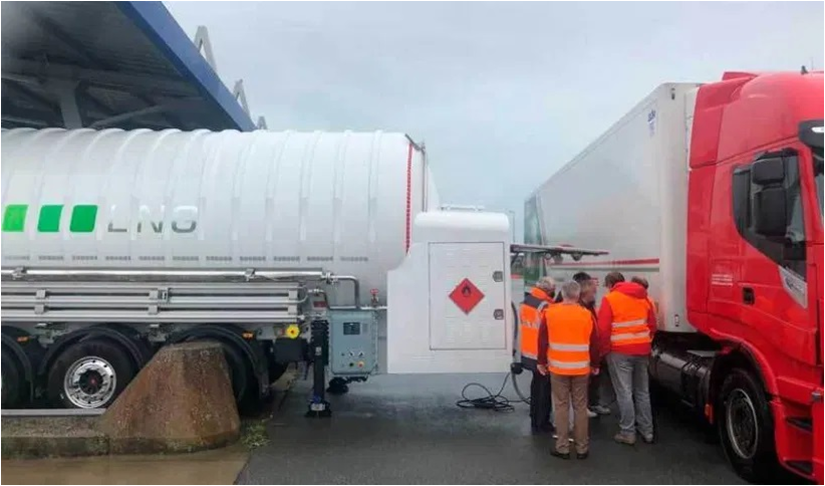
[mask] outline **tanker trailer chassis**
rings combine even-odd
[[[309,416],[330,415],[325,378],[331,376],[330,393],[343,393],[348,382],[361,381],[378,372],[393,374],[477,373],[506,371],[512,361],[516,334],[511,289],[510,261],[517,254],[569,255],[575,259],[603,252],[564,247],[511,244],[509,221],[502,213],[439,211],[417,215],[409,250],[399,266],[387,272],[385,307],[376,289],[371,298],[361,299],[359,279],[316,268],[219,269],[18,267],[2,269],[3,375],[3,408],[15,408],[26,402],[46,400],[52,407],[74,409],[106,409],[159,348],[166,344],[202,340],[218,341],[223,347],[236,400],[242,408],[269,395],[270,387],[290,363],[305,363],[313,368],[314,387],[309,402]],[[382,278],[370,282],[380,287]]]
[[[162,345],[197,340],[216,340],[223,346],[232,377],[233,392],[241,407],[268,396],[271,382],[277,379],[289,363],[312,362],[314,385],[309,414],[321,416],[330,414],[324,395],[327,366],[335,377],[330,383],[330,392],[343,392],[341,385],[351,381],[362,381],[377,370],[377,308],[360,308],[360,285],[355,277],[337,276],[325,271],[185,270],[108,270],[30,269],[2,270],[3,408],[46,402],[53,407],[86,409],[107,407]],[[354,306],[331,307],[326,293],[343,281],[351,282]]]

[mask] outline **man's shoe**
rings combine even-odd
[[[598,413],[589,409],[587,409],[587,414],[588,418],[594,418],[598,416]]]
[[[610,408],[602,405],[597,405],[592,407],[591,406],[591,410],[600,415],[609,415],[612,413],[611,412]]]
[[[576,459],[579,460],[583,460],[588,458],[589,456],[589,452],[586,452],[582,453],[576,453]]]
[[[614,441],[615,441],[621,444],[629,445],[633,446],[636,442],[636,436],[619,432],[614,437]]]
[[[642,435],[642,440],[647,444],[653,444],[655,440],[655,438],[653,434],[648,434],[650,435]]]
[[[568,460],[570,459],[570,453],[561,453],[554,449],[552,449],[550,453],[552,456],[557,457],[561,459]]]

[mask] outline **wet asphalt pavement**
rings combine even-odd
[[[526,404],[516,403],[513,413],[460,409],[455,404],[464,385],[470,381],[477,381],[497,392],[504,376],[493,375],[379,376],[364,384],[352,384],[347,395],[331,398],[333,417],[329,419],[308,419],[303,416],[309,394],[309,381],[298,381],[268,424],[271,444],[255,450],[236,481],[241,484],[396,484],[400,483],[449,484],[562,484],[567,483],[634,484],[744,484],[727,465],[720,447],[708,439],[706,429],[675,404],[656,406],[657,441],[655,445],[637,444],[634,448],[612,442],[617,426],[614,415],[591,420],[591,453],[589,459],[564,461],[548,455],[553,440],[547,435],[531,435]],[[520,376],[520,389],[528,390],[527,374]],[[514,399],[515,393],[509,383],[503,394]]]

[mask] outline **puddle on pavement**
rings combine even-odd
[[[19,460],[2,460],[2,484],[233,484],[248,459],[248,451],[240,445],[224,449],[194,453],[161,456],[157,455],[109,456],[74,458]]]

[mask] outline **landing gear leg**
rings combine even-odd
[[[311,323],[311,339],[310,348],[313,355],[313,396],[308,406],[307,417],[319,418],[331,416],[331,410],[329,404],[325,398],[326,366],[328,362],[328,333],[329,323],[325,320],[316,320]]]

